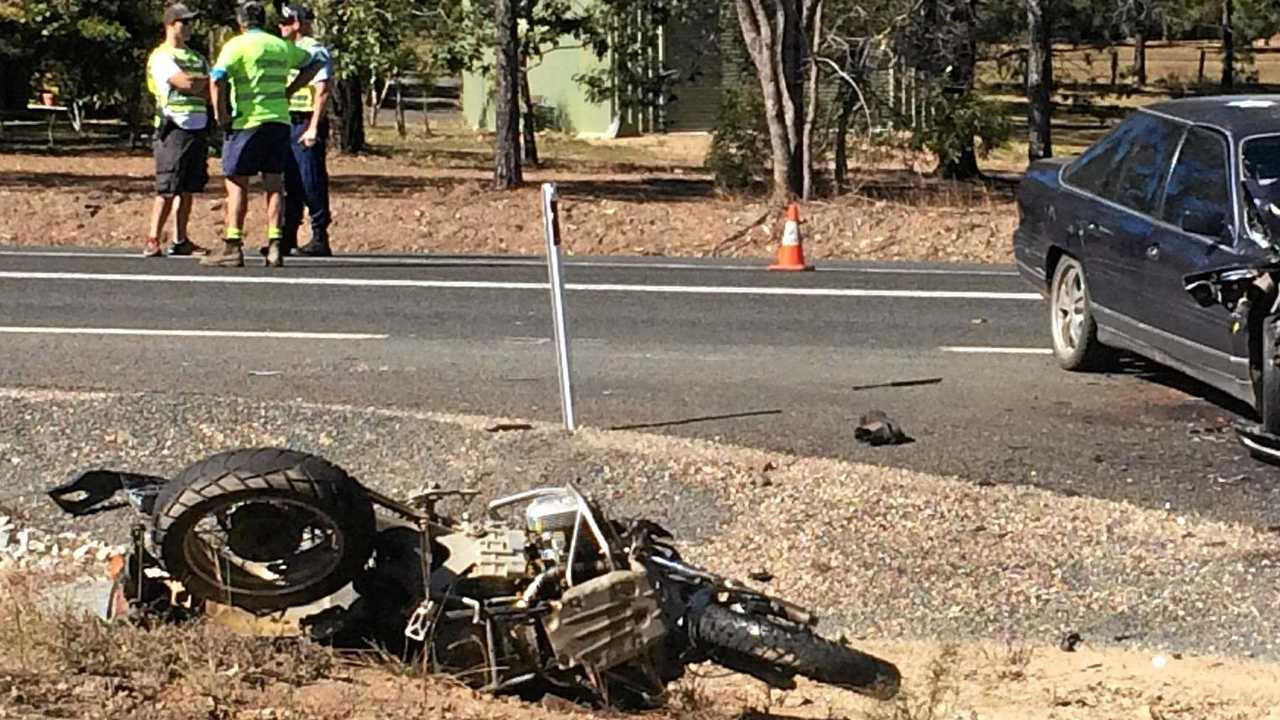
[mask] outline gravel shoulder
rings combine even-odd
[[[909,472],[636,433],[584,430],[572,438],[545,424],[526,431],[490,433],[496,419],[357,407],[265,403],[189,395],[133,395],[9,389],[0,392],[0,511],[17,528],[32,526],[63,556],[89,541],[120,542],[125,530],[123,518],[106,515],[75,527],[59,517],[39,491],[85,467],[110,465],[169,476],[206,454],[236,446],[281,445],[323,454],[385,493],[406,493],[428,482],[480,488],[486,496],[547,484],[574,482],[619,514],[650,516],[673,529],[693,559],[733,576],[765,568],[776,577],[766,589],[823,611],[826,631],[874,641],[971,641],[1000,638],[1049,646],[1071,630],[1096,647],[1280,659],[1280,536],[1264,531],[1094,499],[1060,496],[1034,488],[975,484]],[[13,552],[0,551],[4,563],[14,564]],[[81,534],[57,541],[68,530]]]

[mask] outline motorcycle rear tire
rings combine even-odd
[[[339,591],[359,573],[372,553],[376,534],[376,522],[373,506],[362,486],[339,467],[319,457],[296,451],[272,448],[254,448],[217,453],[189,467],[163,489],[156,500],[153,519],[155,545],[160,549],[164,569],[197,598],[226,602],[253,612],[272,612],[311,603]],[[341,537],[340,556],[330,572],[304,585],[286,586],[258,593],[243,592],[231,594],[193,569],[183,548],[188,535],[202,518],[230,502],[248,502],[255,499],[285,501],[305,506],[317,515],[324,517]]]
[[[900,673],[893,664],[816,635],[811,629],[772,617],[739,613],[729,608],[715,604],[707,606],[696,620],[694,638],[696,645],[715,661],[732,669],[749,672],[754,668],[762,668],[764,675],[803,676],[818,682],[840,687],[880,700],[890,699],[899,691]]]

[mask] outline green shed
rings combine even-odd
[[[585,138],[605,138],[650,133],[711,131],[719,109],[723,75],[722,56],[718,41],[708,42],[708,37],[719,38],[719,18],[711,14],[707,28],[673,24],[663,27],[651,27],[646,31],[652,40],[649,76],[667,78],[668,96],[655,106],[627,101],[627,90],[616,86],[611,98],[592,102],[585,87],[575,78],[611,69],[614,57],[601,58],[569,37],[556,48],[544,54],[540,62],[529,69],[530,91],[544,125]],[[479,73],[465,73],[462,79],[462,108],[467,124],[474,129],[494,129],[494,85],[492,76]]]

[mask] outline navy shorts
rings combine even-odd
[[[259,174],[283,174],[291,152],[291,126],[284,123],[266,123],[252,128],[231,131],[227,136],[223,149],[222,161],[224,176],[253,176]]]

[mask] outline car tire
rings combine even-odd
[[[1058,263],[1049,288],[1050,328],[1054,355],[1061,367],[1068,370],[1079,371],[1096,369],[1104,365],[1109,358],[1110,352],[1097,338],[1097,325],[1092,311],[1091,296],[1084,269],[1079,261],[1069,256],[1063,256]]]

